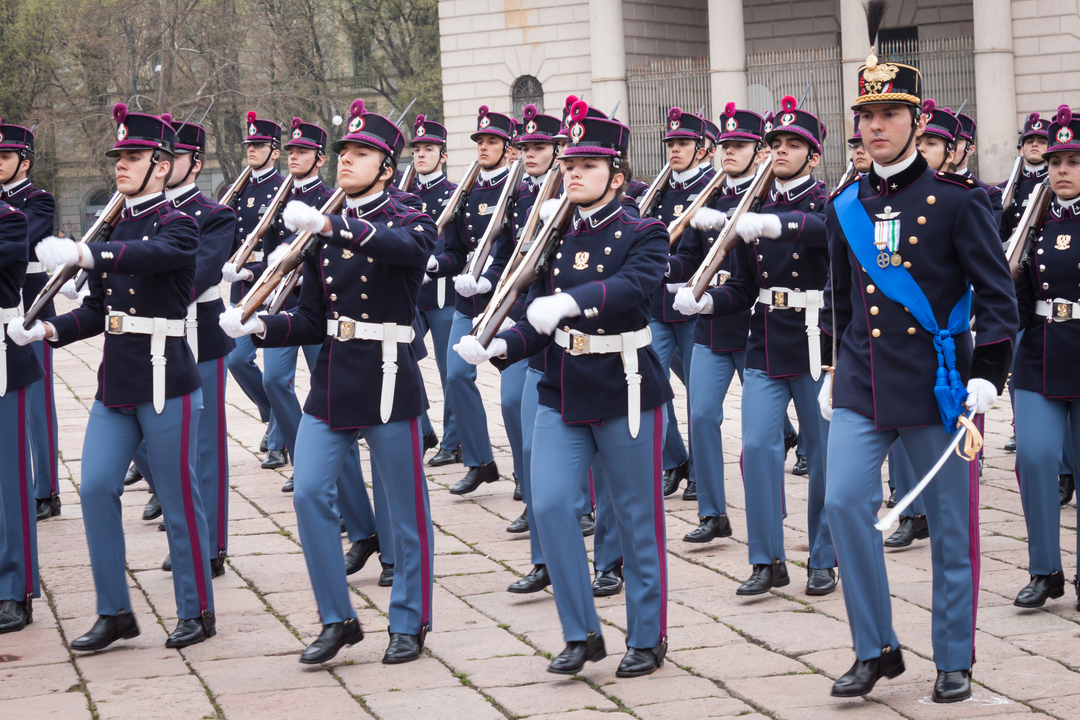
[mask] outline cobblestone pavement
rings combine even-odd
[[[867,699],[839,700],[829,697],[830,683],[854,661],[841,591],[815,599],[803,594],[806,553],[805,478],[787,477],[786,543],[794,582],[761,598],[737,599],[733,591],[748,574],[743,494],[738,472],[740,388],[734,383],[726,405],[727,491],[734,537],[697,547],[680,538],[696,524],[696,506],[676,495],[667,500],[670,651],[666,665],[648,679],[616,680],[614,673],[624,648],[624,595],[598,600],[610,657],[568,680],[546,673],[547,660],[564,646],[551,593],[515,597],[504,589],[529,569],[527,538],[505,533],[505,526],[522,512],[509,481],[493,483],[462,499],[446,491],[463,473],[461,465],[428,470],[436,540],[434,623],[423,659],[404,665],[382,666],[390,589],[377,587],[377,561],[349,579],[367,638],[324,667],[300,666],[297,655],[318,633],[319,621],[300,550],[291,496],[279,491],[288,473],[260,470],[257,449],[264,430],[252,405],[231,380],[228,388],[231,486],[230,556],[226,576],[214,580],[218,636],[182,651],[164,649],[164,640],[175,624],[171,578],[158,568],[167,552],[165,534],[140,519],[147,495],[145,482],[130,487],[123,499],[129,580],[142,635],[96,654],[74,655],[67,646],[94,621],[94,595],[79,504],[80,452],[100,358],[100,339],[59,350],[54,354],[60,431],[63,515],[38,525],[43,598],[36,603],[35,623],[22,632],[0,636],[0,718],[88,718],[305,718],[429,718],[478,720],[521,717],[584,720],[621,712],[645,720],[718,717],[817,719],[1014,717],[1044,714],[1059,718],[1080,718],[1080,617],[1072,591],[1038,611],[1020,611],[1010,602],[1027,580],[1025,530],[1011,456],[1001,450],[1010,433],[1007,396],[988,414],[986,465],[981,486],[982,570],[974,698],[962,704],[932,705],[929,698],[934,676],[930,640],[930,560],[927,540],[887,555],[896,628],[904,647],[908,672],[894,681],[882,681]],[[501,422],[497,373],[488,367],[479,374],[500,469],[508,479],[512,463]],[[1066,576],[1076,569],[1076,508],[1071,505],[1060,516]],[[441,418],[441,395],[433,360],[424,361],[433,418]],[[308,375],[302,361],[296,384],[306,393]],[[685,397],[680,385],[675,406],[685,422]]]

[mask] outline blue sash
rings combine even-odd
[[[939,328],[930,304],[922,290],[903,266],[879,267],[877,263],[878,250],[874,243],[874,225],[858,197],[859,183],[852,183],[833,200],[837,217],[853,253],[876,285],[888,298],[906,307],[923,328],[933,335],[938,361],[934,390],[946,434],[955,432],[958,418],[963,412],[963,404],[968,394],[956,369],[955,344],[952,336],[968,331],[970,319],[971,287],[951,311],[947,329]]]

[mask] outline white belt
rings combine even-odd
[[[249,255],[248,262],[262,262],[264,258],[264,252],[260,250],[252,251]]]
[[[1048,321],[1063,321],[1080,319],[1080,304],[1059,298],[1055,298],[1053,301],[1045,300],[1036,301],[1035,308],[1036,315],[1048,318]]]
[[[638,359],[637,350],[650,344],[652,337],[650,328],[646,327],[640,330],[609,336],[584,334],[576,330],[566,331],[556,329],[554,337],[556,344],[568,351],[572,355],[621,353],[628,389],[628,423],[631,436],[636,439],[639,431],[641,410],[640,405],[641,376],[638,372]]]
[[[440,310],[445,306],[446,294],[446,277],[441,277],[436,280],[437,284],[436,288],[437,292],[437,306]]]
[[[197,297],[188,307],[185,323],[187,341],[196,363],[199,361],[197,310],[197,304],[204,303],[213,301],[221,298],[220,289],[217,285],[209,288]]]
[[[380,416],[383,423],[388,422],[392,412],[397,370],[396,360],[398,351],[397,345],[411,343],[415,336],[412,325],[399,325],[395,323],[372,323],[355,321],[349,318],[343,318],[339,320],[327,320],[327,334],[338,341],[363,340],[379,341],[382,345],[383,379],[380,401]]]
[[[38,274],[46,272],[44,265],[40,262],[29,262],[26,270],[26,274]]]
[[[797,292],[781,287],[759,289],[758,302],[776,309],[800,308],[806,310],[805,321],[809,352],[810,372],[812,379],[816,382],[821,377],[821,351],[820,342],[819,311],[824,305],[823,291],[813,290]]]
[[[110,334],[140,334],[151,335],[151,361],[153,368],[153,403],[155,411],[160,415],[165,405],[165,367],[166,363],[165,348],[167,337],[184,337],[186,332],[186,321],[178,319],[133,317],[121,312],[114,312],[108,314],[106,330]]]
[[[0,398],[6,394],[7,386],[6,340],[6,325],[12,321],[22,316],[22,307],[16,307],[12,308],[0,308]]]

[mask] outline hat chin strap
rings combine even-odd
[[[589,201],[582,203],[576,203],[580,207],[591,207],[600,202],[607,193],[610,188],[611,181],[616,173],[616,170],[614,162],[609,162],[609,173],[605,188],[597,197]]]
[[[271,141],[270,145],[270,149],[268,153],[267,158],[264,162],[257,167],[253,168],[253,172],[258,172],[265,168],[271,161],[273,155],[273,151],[277,148],[274,147],[275,143]]]
[[[734,177],[740,178],[745,176],[749,172],[755,161],[764,143],[760,140],[755,143],[755,149],[748,164]],[[809,153],[808,158],[809,160]]]
[[[188,171],[185,174],[179,181],[171,185],[166,185],[167,189],[171,190],[183,186],[192,173],[195,163],[199,160],[198,151],[193,151],[191,154],[191,160]]]
[[[785,177],[781,177],[779,174],[775,173],[776,178],[782,182],[786,182],[794,178],[799,177],[808,164],[810,159],[816,154],[808,144],[808,152],[803,164],[793,173]]]
[[[12,182],[18,173],[22,163],[26,158],[26,149],[19,150],[19,160],[10,176],[7,179],[0,181],[0,185],[6,185]]]
[[[379,180],[381,176],[390,165],[390,158],[387,156],[383,161],[378,172],[372,182],[368,184],[365,188],[357,193],[346,193],[346,196],[352,199],[356,199],[365,195],[370,191]]]
[[[156,166],[160,161],[160,150],[155,149],[150,160],[150,165],[138,190],[130,197],[137,197],[142,194]]]
[[[921,113],[920,109],[916,108],[913,112],[912,117],[911,131],[908,139],[900,152],[888,162],[884,164],[886,166],[894,164],[905,156],[911,145],[915,137],[919,117]]]

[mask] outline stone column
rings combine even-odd
[[[610,113],[612,108],[619,102],[619,109],[616,116],[626,121],[629,117],[627,94],[627,74],[622,0],[589,0],[591,68],[592,97],[589,102],[605,113]]]
[[[859,68],[865,61],[870,49],[865,11],[862,0],[840,0],[842,80],[844,107],[851,108],[858,96],[857,74]],[[850,137],[854,130],[853,113],[846,112],[844,118],[844,138]]]
[[[713,122],[722,113],[726,103],[732,101],[740,108],[745,108],[747,103],[746,58],[743,9],[742,0],[709,0],[710,89],[712,102]]]
[[[977,107],[977,126],[976,151],[980,176],[987,182],[999,182],[1007,177],[1016,155],[1017,119],[1011,0],[978,0],[974,21],[974,55]]]

